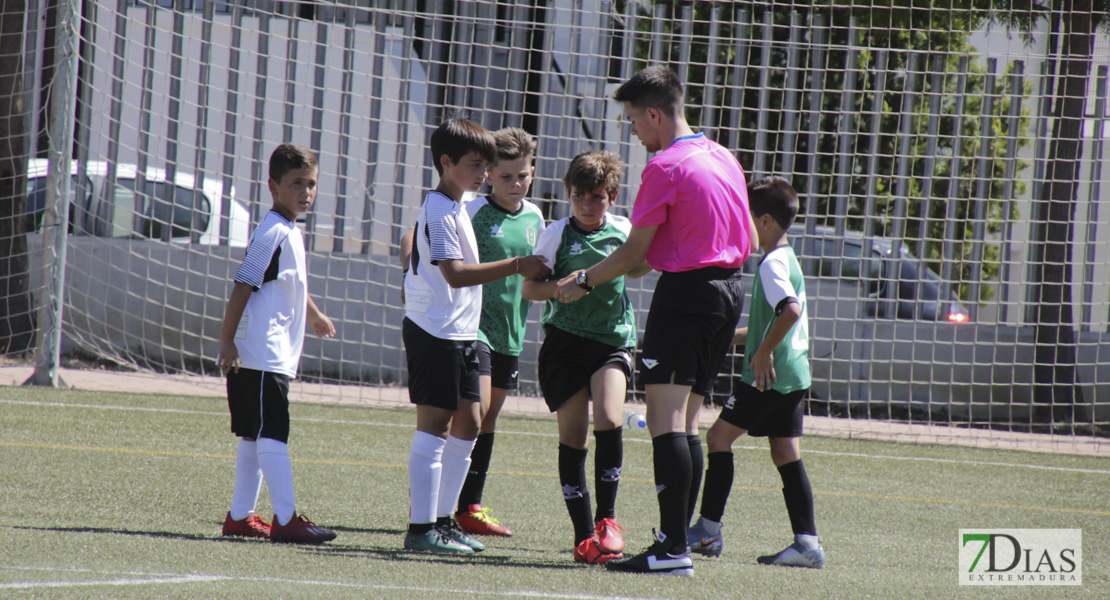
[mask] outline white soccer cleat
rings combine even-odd
[[[708,532],[703,523],[703,519],[699,517],[695,524],[688,529],[688,545],[693,553],[700,554],[711,557],[719,557],[723,550],[723,533],[719,532],[714,535]]]
[[[777,554],[757,557],[757,562],[763,564],[820,569],[825,566],[826,560],[823,548],[819,545],[813,549],[806,549],[796,542]]]

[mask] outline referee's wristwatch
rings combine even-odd
[[[575,283],[584,290],[588,292],[594,288],[587,284],[587,275],[585,270],[579,271],[575,279]]]

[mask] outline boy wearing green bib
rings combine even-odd
[[[723,548],[721,520],[733,480],[732,443],[745,432],[754,437],[768,437],[772,459],[783,481],[783,494],[794,535],[794,543],[776,554],[757,557],[760,564],[817,568],[825,566],[825,555],[816,531],[812,488],[801,458],[799,441],[803,428],[803,396],[812,383],[808,355],[809,342],[805,284],[799,263],[785,235],[798,212],[798,196],[787,180],[773,176],[748,185],[749,203],[763,254],[754,282],[748,327],[737,329],[734,343],[745,343],[741,380],[707,434],[708,460],[700,517],[689,530],[688,542],[692,552],[719,557]]]
[[[550,224],[540,238],[535,253],[545,257],[553,272],[547,281],[524,281],[522,291],[527,299],[546,302],[543,318],[545,338],[538,357],[539,384],[550,410],[556,413],[559,433],[558,465],[561,488],[574,530],[574,561],[597,565],[622,556],[625,543],[615,516],[615,502],[623,461],[622,416],[636,338],[635,314],[625,291],[623,276],[593,287],[581,279],[578,284],[587,294],[575,303],[562,303],[552,297],[561,282],[573,278],[606,257],[627,240],[631,225],[627,219],[607,213],[616,198],[624,164],[613,153],[591,150],[576,155],[563,179],[573,214]],[[591,498],[585,475],[591,399],[593,404],[596,511],[591,511]],[[640,277],[651,269],[645,261],[626,276]]]
[[[498,418],[508,394],[518,388],[519,356],[523,348],[526,323],[531,302],[521,295],[523,276],[514,275],[484,284],[481,316],[478,337],[479,379],[481,394],[481,426],[471,457],[472,461],[460,495],[455,518],[465,533],[509,537],[513,532],[492,516],[490,508],[482,506],[482,499],[492,454]],[[534,171],[533,160],[537,145],[533,136],[518,128],[507,128],[495,132],[496,153],[487,175],[490,193],[466,204],[475,233],[480,262],[486,263],[532,254],[545,224],[540,208],[525,198],[531,187]]]

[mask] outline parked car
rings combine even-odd
[[[108,162],[88,161],[84,174],[78,173],[78,162],[73,161],[71,168],[70,232],[75,235],[88,235],[111,238],[164,240],[176,243],[219,244],[224,194],[222,182],[205,177],[202,187],[196,187],[196,179],[192,174],[178,171],[171,183],[164,169],[148,168],[145,173],[144,190],[140,193],[136,191],[137,165],[127,163],[117,163],[115,189],[107,189]],[[26,216],[27,231],[41,230],[45,206],[48,165],[47,159],[30,159],[28,166]],[[250,219],[246,206],[234,197],[233,188],[227,242],[231,246],[245,247],[249,240]]]
[[[1024,374],[1015,373],[1012,365],[994,363],[994,357],[983,357],[975,341],[989,329],[996,336],[995,327],[971,323],[968,309],[928,266],[903,246],[895,257],[890,238],[872,237],[868,261],[863,260],[863,235],[854,231],[838,236],[832,228],[819,226],[808,236],[801,222],[792,227],[791,242],[805,271],[810,335],[810,358],[813,381],[808,397],[811,414],[843,416],[850,413],[871,418],[906,418],[913,413],[919,419],[942,421],[970,414],[973,395],[1009,400],[1018,399],[1028,386],[1014,385]],[[712,401],[722,403],[731,393],[731,377],[718,378]],[[1017,333],[1007,330],[1008,338],[996,337],[997,346],[1013,349]],[[733,375],[740,373],[743,349],[738,347],[730,362]],[[985,367],[994,373],[986,385],[980,385],[975,378]],[[753,269],[761,255],[756,256],[744,266]]]
[[[820,315],[830,314],[838,318],[874,317],[947,322],[958,324],[970,322],[970,313],[952,289],[923,261],[914,256],[905,245],[900,245],[898,257],[893,256],[893,242],[890,238],[876,237],[871,238],[871,254],[864,272],[862,256],[863,235],[850,231],[839,237],[831,227],[817,226],[813,236],[807,236],[799,224],[790,240],[806,271],[809,294]],[[837,306],[830,310],[829,301],[835,304],[845,303],[858,304],[858,310]],[[849,293],[852,286],[859,288],[856,294]]]

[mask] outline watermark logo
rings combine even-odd
[[[959,584],[964,585],[1043,585],[1050,586],[1082,584],[1082,531],[1078,529],[960,529],[959,534]]]

